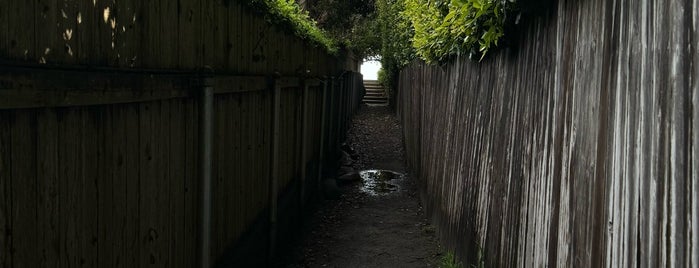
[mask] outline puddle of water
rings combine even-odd
[[[367,170],[359,172],[363,182],[363,184],[360,190],[371,195],[377,196],[386,194],[394,192],[400,190],[400,181],[406,177],[402,174],[396,172],[385,170]]]

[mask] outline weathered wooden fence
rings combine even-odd
[[[361,75],[341,68],[347,63],[269,25],[232,1],[40,1],[13,0],[0,2],[0,267],[199,267],[205,230],[210,234],[207,251],[212,263],[220,266],[265,265],[276,246],[289,238],[301,217],[302,207],[317,196],[324,161],[333,158],[362,94]],[[202,182],[210,165],[211,191]],[[205,137],[211,136],[209,159]],[[203,131],[209,121],[212,132]]]
[[[564,0],[555,2],[549,14],[522,23],[518,43],[479,64],[460,57],[445,66],[431,66],[415,62],[401,73],[398,106],[404,127],[409,165],[419,176],[426,206],[444,241],[472,264],[482,252],[487,266],[498,267],[637,267],[699,267],[699,34],[699,1]]]

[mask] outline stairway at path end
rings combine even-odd
[[[373,106],[384,106],[388,105],[388,96],[386,90],[381,86],[377,80],[365,80],[363,81],[366,91],[366,92],[363,98],[363,103]]]

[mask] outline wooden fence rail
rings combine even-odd
[[[699,5],[697,1],[608,0],[546,1],[552,8],[546,15],[523,22],[518,33],[514,33],[515,44],[479,64],[460,57],[443,66],[431,66],[416,62],[401,72],[398,105],[404,128],[409,166],[420,177],[425,204],[445,243],[471,264],[481,256],[488,267],[699,267],[699,67]]]

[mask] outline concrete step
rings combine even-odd
[[[384,98],[378,98],[374,99],[363,99],[363,102],[368,103],[377,103],[388,102],[388,99]]]
[[[386,91],[383,87],[378,81],[374,80],[364,80],[364,86],[366,91],[365,95],[362,100],[364,104],[371,105],[388,105],[388,99]]]
[[[387,100],[388,98],[384,96],[376,97],[365,96],[364,99],[365,100]]]
[[[367,95],[376,95],[383,96],[388,95],[385,92],[381,91],[374,91],[370,92],[368,91],[364,94]]]
[[[374,94],[368,95],[368,94],[362,97],[365,98],[387,98],[388,96],[384,94]]]
[[[368,92],[364,95],[367,96],[386,96],[388,95],[384,93],[386,92]]]
[[[364,103],[368,105],[388,105],[388,101],[365,101]]]

